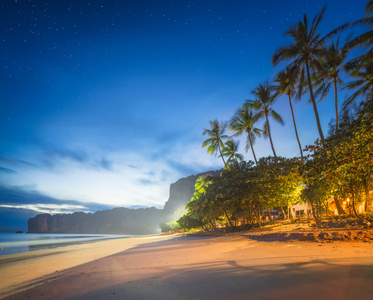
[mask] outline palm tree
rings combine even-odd
[[[343,105],[344,111],[358,96],[365,97],[366,101],[370,101],[373,102],[373,59],[369,61],[364,62],[364,68],[360,70],[356,70],[350,74],[351,76],[357,78],[357,79],[345,85],[345,86],[348,90],[352,90],[357,89],[351,96],[347,98]]]
[[[320,63],[324,71],[316,76],[316,84],[318,87],[315,93],[316,97],[320,95],[320,102],[328,94],[332,86],[334,87],[335,109],[335,117],[336,121],[335,130],[336,134],[338,134],[338,119],[339,121],[338,112],[338,87],[342,82],[340,77],[340,73],[345,69],[345,61],[347,58],[349,51],[347,44],[341,48],[339,45],[339,39],[337,39],[336,43],[333,42],[327,47],[322,48],[322,51],[320,57]]]
[[[227,157],[227,163],[228,167],[234,160],[236,162],[243,161],[243,155],[238,153],[237,153],[239,145],[239,144],[238,140],[237,142],[233,140],[229,140],[225,142],[225,145],[222,151],[222,157]]]
[[[293,39],[291,44],[280,48],[276,50],[272,58],[272,63],[276,65],[285,60],[290,60],[292,61],[289,66],[290,69],[295,70],[300,73],[300,82],[303,82],[304,78],[307,78],[308,86],[316,120],[318,130],[321,140],[324,140],[324,137],[320,122],[319,116],[313,90],[311,79],[311,69],[315,72],[322,72],[321,66],[317,59],[321,52],[321,47],[324,43],[326,38],[332,35],[340,29],[335,30],[324,37],[320,39],[320,35],[317,31],[325,10],[325,6],[320,13],[315,16],[310,27],[309,28],[307,17],[305,14],[302,23],[301,21],[296,25],[291,27],[284,33]]]
[[[373,29],[366,32],[351,40],[347,45],[350,48],[369,46],[373,44]],[[350,61],[347,66],[350,70],[355,68],[359,68],[363,65],[365,61],[373,59],[373,46],[366,53],[359,56]],[[360,20],[352,24],[359,24],[366,25],[372,28],[373,26],[373,0],[369,0],[365,8],[365,12],[364,17]]]
[[[209,123],[211,127],[211,129],[204,129],[203,134],[204,135],[208,134],[209,138],[203,142],[202,146],[203,148],[208,146],[207,150],[211,155],[215,155],[219,151],[219,155],[222,159],[225,166],[226,167],[228,166],[227,165],[222,154],[222,148],[224,148],[223,138],[224,139],[228,138],[228,136],[223,134],[227,128],[227,124],[224,122],[220,122],[219,124],[218,120],[212,120],[214,121],[209,121]]]
[[[275,158],[277,157],[273,144],[270,129],[269,121],[268,117],[271,115],[275,120],[284,125],[284,123],[281,117],[277,112],[273,110],[272,106],[278,94],[275,86],[271,86],[266,82],[263,84],[259,84],[259,86],[255,88],[252,92],[256,99],[253,101],[249,100],[245,103],[246,107],[255,109],[259,110],[257,118],[261,119],[261,118],[265,117],[266,121],[264,125],[264,136],[269,136],[270,141],[273,153]]]
[[[234,136],[238,136],[245,132],[247,133],[246,148],[245,146],[246,153],[250,147],[251,148],[255,162],[257,163],[255,152],[253,146],[254,145],[256,136],[261,136],[261,130],[253,126],[259,120],[259,116],[254,114],[252,110],[244,106],[237,110],[237,111],[233,117],[230,122],[230,129],[235,132]]]
[[[286,68],[286,70],[279,73],[278,73],[276,78],[274,81],[279,84],[277,86],[277,90],[279,93],[286,94],[288,97],[289,103],[291,110],[294,127],[295,133],[297,140],[302,160],[303,160],[303,153],[302,149],[297,130],[296,122],[295,120],[291,98],[295,93],[295,90],[297,82],[297,74],[292,74],[290,70]]]

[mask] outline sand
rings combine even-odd
[[[373,244],[362,242],[338,242],[328,243],[306,242],[283,242],[275,241],[267,242],[252,240],[245,234],[231,234],[217,237],[185,237],[175,236],[158,237],[153,240],[132,240],[126,239],[64,248],[57,250],[46,250],[23,254],[0,257],[0,298],[11,299],[319,299],[369,299],[373,294]]]

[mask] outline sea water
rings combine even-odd
[[[132,235],[112,235],[90,234],[51,234],[21,233],[8,233],[0,232],[0,255],[4,255],[25,252],[46,249],[53,249],[72,245],[96,242],[108,239],[112,239],[136,237]]]

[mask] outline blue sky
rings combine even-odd
[[[366,1],[335,0],[293,1],[257,0],[245,1],[108,1],[63,1],[11,0],[0,2],[1,83],[0,136],[0,206],[8,211],[25,209],[35,214],[39,212],[70,212],[78,210],[91,211],[116,206],[132,207],[145,206],[163,207],[168,197],[169,185],[180,178],[204,171],[223,168],[221,160],[211,156],[201,146],[204,139],[202,133],[212,119],[229,120],[246,99],[251,99],[250,92],[260,83],[272,79],[281,68],[271,66],[271,57],[277,48],[290,42],[283,33],[307,14],[310,20],[326,3],[327,9],[319,31],[325,34],[346,22],[361,19]],[[272,124],[274,144],[278,155],[290,157],[300,154],[294,135],[287,98],[281,96],[274,107],[286,121],[285,126]],[[311,144],[318,136],[312,108],[305,98],[294,106],[302,145]],[[334,113],[332,98],[328,98],[318,106],[324,133]],[[258,158],[272,154],[268,140],[258,139],[255,148]],[[244,158],[253,159],[249,151]],[[244,154],[244,139],[240,150]]]

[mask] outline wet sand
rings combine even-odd
[[[67,249],[39,251],[18,256],[10,255],[8,261],[0,258],[1,279],[0,298],[11,299],[319,299],[367,299],[373,295],[373,244],[361,242],[340,242],[328,243],[306,242],[267,242],[251,240],[245,235],[235,234],[218,237],[162,237],[166,240],[141,241],[117,240],[86,245],[80,250]],[[11,282],[3,283],[7,278],[11,278]]]

